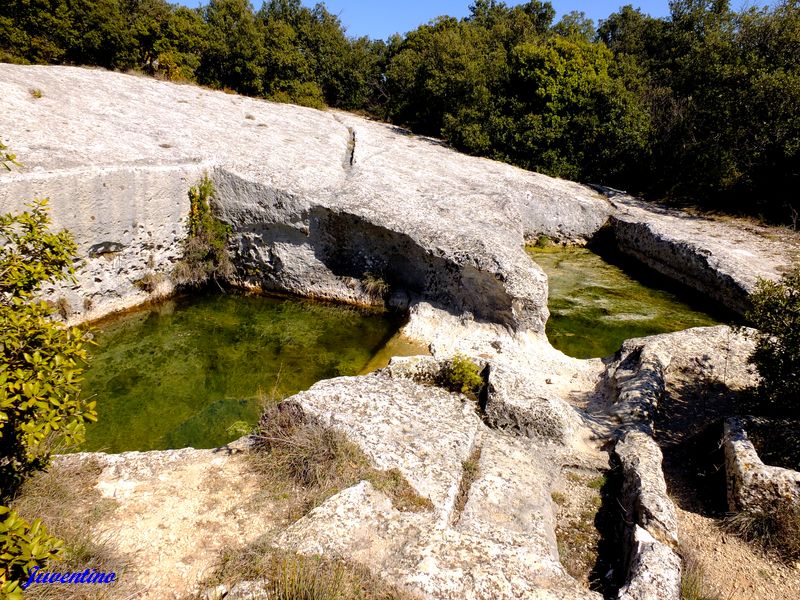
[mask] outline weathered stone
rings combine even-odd
[[[608,409],[618,422],[622,430],[633,428],[653,434],[653,418],[665,389],[665,374],[674,361],[684,362],[694,361],[708,380],[717,380],[731,388],[743,388],[753,384],[756,380],[752,366],[747,361],[754,347],[752,330],[744,328],[739,330],[726,326],[692,328],[682,331],[643,338],[630,339],[625,341],[616,359],[608,365],[607,376],[613,387],[615,402]]]
[[[785,268],[795,262],[790,253],[789,236],[782,240],[770,239],[767,231],[751,224],[747,226],[689,215],[677,210],[660,209],[629,197],[617,196],[612,200],[615,210],[610,222],[618,246],[623,252],[636,258],[649,267],[698,291],[736,312],[743,313],[748,307],[747,297],[754,290],[758,278],[777,279]]]
[[[582,422],[576,411],[552,390],[551,386],[532,377],[525,371],[504,363],[492,362],[490,366],[488,386],[488,394],[485,411],[487,421],[492,427],[526,437],[568,443],[582,427]]]
[[[107,254],[90,256],[71,300],[77,320],[133,304],[148,297],[133,284],[150,270],[168,277],[185,233],[189,188],[207,171],[217,188],[216,210],[233,228],[233,246],[242,284],[364,304],[375,302],[355,281],[369,272],[385,279],[402,305],[402,296],[420,296],[455,311],[518,327],[542,330],[546,319],[546,278],[522,251],[526,233],[520,214],[541,206],[542,214],[554,214],[549,208],[559,203],[566,234],[589,235],[608,209],[608,202],[586,188],[451,151],[441,144],[349,115],[278,104],[115,73],[65,67],[0,65],[0,89],[9,119],[1,123],[4,135],[26,166],[10,174],[0,174],[0,203],[14,210],[35,195],[51,196],[55,224],[72,229],[86,257],[90,248],[109,241],[125,246],[110,266]],[[40,101],[32,102],[28,91],[32,86],[44,90]],[[562,202],[566,197],[579,198],[579,207]],[[91,297],[91,309],[84,308],[82,299]]]
[[[397,468],[419,493],[432,501],[442,522],[446,522],[452,512],[460,478],[460,464],[469,457],[480,423],[473,404],[464,402],[464,398],[435,387],[416,383],[410,380],[373,375],[366,377],[346,377],[320,382],[307,391],[291,397],[309,413],[319,418],[323,424],[340,429],[354,442],[360,446],[376,467],[387,470]]]
[[[617,596],[618,600],[679,600],[681,596],[681,559],[669,546],[657,540],[643,528],[636,525],[633,536],[633,548],[628,580]]]
[[[669,498],[662,468],[663,456],[657,443],[646,433],[639,431],[630,431],[616,444],[615,451],[622,465],[623,481],[621,501],[626,511],[627,520],[635,523],[645,529],[653,536],[663,542],[674,547],[678,540],[676,507]]]
[[[781,502],[800,503],[800,472],[789,469],[764,464],[746,433],[748,419],[728,418],[724,425],[724,441],[726,464],[728,509],[734,512],[751,510],[768,512],[775,509]]]
[[[279,519],[272,499],[263,493],[261,480],[241,452],[224,448],[213,450],[188,449],[114,454],[97,453],[72,454],[56,457],[51,468],[59,478],[70,478],[85,462],[95,462],[102,470],[94,486],[111,508],[93,518],[93,528],[85,533],[105,547],[121,572],[124,568],[125,583],[137,591],[137,597],[155,600],[179,599],[200,592],[199,584],[215,569],[222,549],[245,547],[273,529]]]

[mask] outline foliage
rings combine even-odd
[[[453,391],[468,394],[478,395],[484,384],[484,381],[480,373],[480,367],[465,357],[460,355],[455,355],[443,369],[440,375],[440,384]]]
[[[762,379],[759,392],[762,402],[794,415],[800,414],[800,267],[776,282],[760,280],[755,293],[751,295],[752,307],[748,314],[748,318],[759,331],[756,342],[756,347],[750,358],[751,363],[756,366]]]
[[[115,572],[119,575],[126,567],[126,557],[120,555],[114,547],[112,540],[105,536],[92,536],[92,530],[98,522],[113,512],[117,504],[115,500],[103,497],[95,485],[103,468],[98,461],[90,458],[66,465],[58,463],[26,479],[9,507],[23,518],[28,519],[40,518],[47,526],[49,532],[63,541],[57,560],[57,569],[47,569],[73,573],[93,569],[104,572]],[[25,599],[48,600],[85,600],[87,592],[82,586],[34,586],[25,590]],[[134,582],[126,582],[129,578],[121,577],[114,584],[93,592],[91,597],[97,599],[127,597]]]
[[[11,170],[11,165],[17,165],[16,159],[16,155],[12,154],[9,150],[7,146],[0,141],[0,166],[1,166],[8,170]]]
[[[75,445],[83,440],[86,421],[96,421],[95,403],[80,399],[81,366],[87,359],[84,336],[79,329],[62,327],[50,319],[53,310],[44,302],[35,300],[33,296],[41,284],[69,278],[73,272],[72,264],[77,248],[70,235],[64,231],[57,233],[50,232],[45,200],[30,204],[31,210],[17,215],[9,214],[0,217],[0,350],[2,357],[0,368],[0,500],[8,499],[25,475],[48,464],[50,446],[56,439],[67,445]]]
[[[196,186],[192,186],[189,191],[190,206],[189,233],[184,245],[184,254],[182,260],[176,265],[175,274],[178,283],[191,286],[198,286],[212,279],[216,282],[230,278],[234,273],[234,267],[229,256],[227,246],[231,227],[216,218],[212,212],[211,203],[214,193],[213,183],[207,176]]]
[[[49,535],[38,518],[29,524],[14,511],[4,506],[0,506],[0,596],[12,600],[20,600],[24,597],[21,585],[25,583],[29,569],[37,566],[43,567],[48,559],[57,557],[61,553],[63,542]]]
[[[726,518],[725,524],[727,529],[746,540],[756,544],[768,552],[773,552],[782,560],[791,565],[800,560],[800,503],[786,499],[778,501],[768,509],[752,509],[733,514]]]

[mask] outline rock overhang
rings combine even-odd
[[[359,301],[347,280],[362,277],[367,268],[398,286],[408,285],[410,294],[457,313],[470,312],[479,319],[542,332],[548,315],[546,276],[523,253],[527,227],[521,211],[536,198],[545,212],[568,197],[576,199],[582,212],[593,206],[601,221],[608,204],[588,189],[488,160],[461,155],[432,140],[412,136],[396,128],[343,113],[288,106],[130,75],[72,67],[0,65],[0,86],[7,109],[0,130],[25,166],[0,175],[0,202],[9,210],[18,210],[33,197],[49,195],[56,225],[71,228],[87,258],[76,289],[49,290],[70,300],[76,320],[93,318],[149,299],[134,284],[150,269],[168,275],[177,257],[188,214],[187,188],[207,173],[217,186],[217,205],[223,219],[232,224],[234,248],[262,245],[251,262],[264,288],[345,301]],[[113,263],[87,253],[89,248],[108,243],[122,246]],[[361,246],[351,244],[339,225],[360,227]],[[42,97],[36,100],[28,91],[42,89]],[[338,268],[352,258],[352,269]],[[592,231],[572,231],[578,238]],[[161,292],[172,289],[167,280]]]

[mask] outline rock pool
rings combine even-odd
[[[609,356],[615,353],[626,339],[671,332],[693,327],[719,325],[719,318],[708,314],[709,307],[686,289],[665,279],[626,263],[618,264],[618,258],[612,255],[604,258],[588,249],[554,247],[542,249],[528,247],[528,253],[549,277],[549,307],[551,314],[546,330],[551,344],[566,354],[578,358],[592,358]]]
[[[399,316],[303,300],[252,295],[208,293],[199,296],[175,298],[102,321],[94,326],[96,345],[83,387],[83,395],[97,397],[98,423],[90,426],[82,450],[115,452],[189,447],[210,448],[226,443],[239,435],[227,429],[236,422],[256,423],[264,397],[283,397],[306,389],[321,379],[360,373],[402,324]]]

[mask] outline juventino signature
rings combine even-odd
[[[72,573],[40,572],[40,567],[32,567],[29,573],[29,578],[21,587],[26,590],[31,584],[50,584],[57,583],[80,584],[107,584],[116,581],[116,574],[113,572],[106,573],[88,569],[83,572]]]

